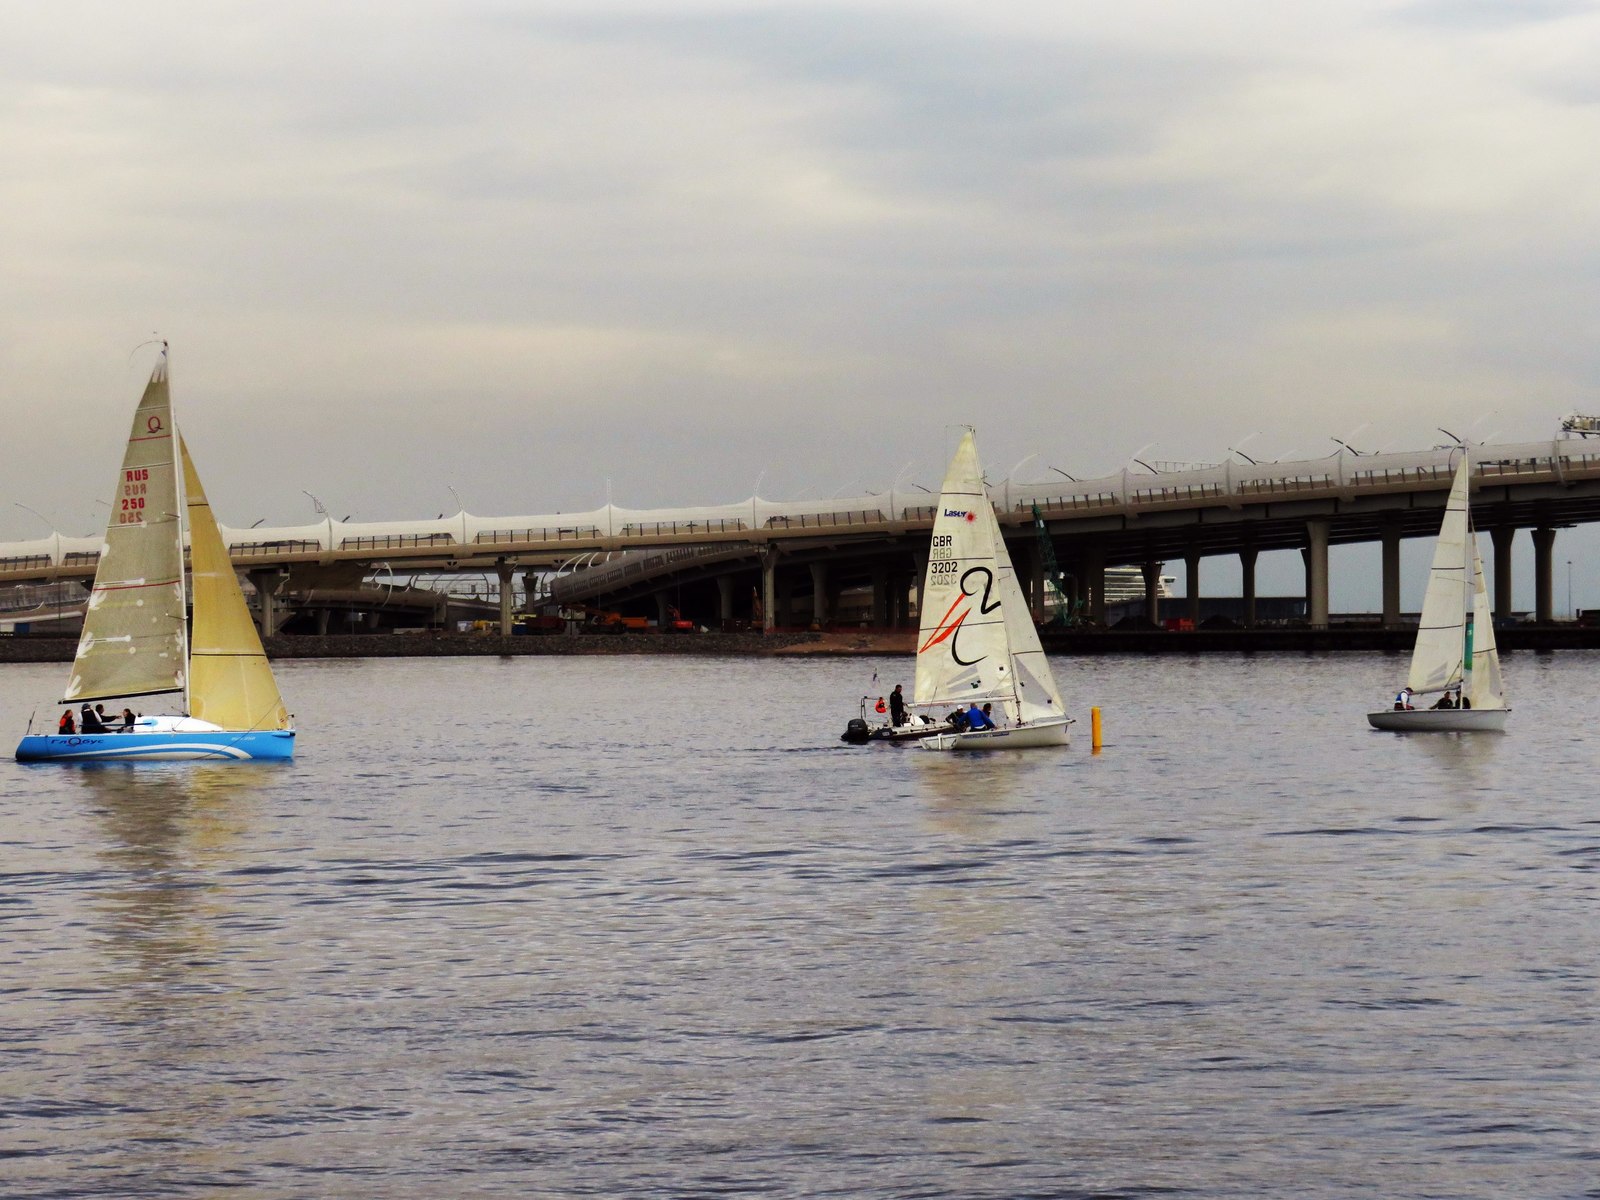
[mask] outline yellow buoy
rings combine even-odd
[[[1101,709],[1097,707],[1091,707],[1091,746],[1094,753],[1099,753],[1103,745]]]

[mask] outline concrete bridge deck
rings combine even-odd
[[[726,506],[634,511],[613,506],[578,514],[486,518],[464,513],[432,521],[348,523],[327,519],[308,526],[222,530],[237,566],[267,592],[352,587],[372,572],[495,571],[507,596],[514,572],[554,571],[618,551],[651,551],[649,567],[636,554],[619,564],[595,564],[596,582],[613,574],[637,594],[684,574],[700,578],[756,571],[768,623],[778,598],[774,575],[780,566],[829,568],[865,579],[915,573],[934,514],[928,494],[890,492],[819,504],[752,500]],[[1246,591],[1253,594],[1254,557],[1263,551],[1298,549],[1306,554],[1312,623],[1326,623],[1326,556],[1329,545],[1378,540],[1384,547],[1385,615],[1398,608],[1398,543],[1405,537],[1428,537],[1435,533],[1458,448],[1437,447],[1418,452],[1360,455],[1345,451],[1329,457],[1284,463],[1234,463],[1150,473],[1128,469],[1100,479],[1023,484],[1007,480],[989,489],[1001,524],[1014,538],[1020,568],[1032,574],[1037,597],[1039,563],[1029,564],[1035,508],[1044,519],[1057,558],[1084,587],[1083,601],[1095,609],[1094,581],[1106,565],[1184,560],[1195,574],[1205,556],[1235,553],[1246,566]],[[1540,613],[1547,616],[1551,548],[1556,528],[1600,519],[1600,442],[1558,437],[1546,442],[1474,445],[1474,517],[1496,544],[1496,608],[1510,611],[1509,542],[1518,529],[1534,529]],[[100,539],[53,537],[0,545],[0,584],[93,578]],[[814,573],[813,592],[830,586]]]

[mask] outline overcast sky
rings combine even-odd
[[[1128,460],[1218,461],[1245,438],[1254,457],[1317,456],[1342,437],[1363,450],[1432,446],[1438,426],[1507,441],[1552,436],[1567,411],[1600,411],[1600,6],[1578,0],[1191,0],[1019,3],[479,2],[53,3],[12,6],[0,50],[0,174],[5,445],[0,538],[43,533],[23,502],[73,534],[96,529],[156,333],[171,340],[174,397],[215,506],[230,525],[309,521],[308,490],[357,520],[424,517],[456,506],[487,514],[593,508],[607,498],[635,507],[791,498],[938,482],[953,422],[975,423],[990,477],[1107,473]],[[1594,540],[1566,534],[1557,558]]]

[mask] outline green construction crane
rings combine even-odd
[[[1066,578],[1060,570],[1055,556],[1053,543],[1038,504],[1033,504],[1032,509],[1037,539],[1041,570],[1046,581],[1055,588],[1058,598],[1049,625],[1070,627],[1080,623],[1082,603],[1070,600],[1070,593],[1066,583]]]

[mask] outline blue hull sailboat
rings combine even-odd
[[[165,347],[137,408],[118,481],[118,489],[85,615],[83,630],[62,704],[82,704],[87,715],[94,703],[180,695],[181,713],[110,719],[110,729],[59,728],[55,733],[28,733],[17,746],[16,759],[28,762],[288,759],[292,756],[296,736],[201,484],[172,416]],[[186,619],[191,597],[185,570],[184,528],[188,529],[193,624]]]

